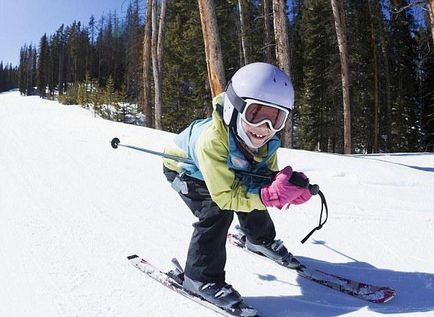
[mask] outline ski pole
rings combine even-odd
[[[179,157],[181,156],[172,155],[160,152],[142,148],[134,146],[121,144],[119,138],[116,137],[112,139],[111,144],[112,148],[117,149],[119,146],[128,148],[136,150],[155,155],[170,159],[181,162],[191,164],[193,164],[193,161],[187,158]]]
[[[189,164],[194,164],[192,160],[187,158],[151,150],[130,145],[121,144],[119,138],[116,137],[112,139],[111,144],[112,148],[116,149],[120,146],[159,156],[181,162]],[[297,186],[309,189],[310,193],[314,195],[318,194],[319,190],[319,186],[316,184],[310,184],[308,179],[301,177],[298,173],[294,172],[290,178],[289,182]],[[249,176],[256,177],[268,180],[271,182],[273,179],[273,175],[266,175],[259,173],[244,171],[236,171],[243,175]]]
[[[119,138],[116,137],[112,139],[111,144],[112,148],[117,149],[119,146],[128,148],[155,155],[181,162],[189,164],[194,164],[194,162],[190,159],[174,155],[164,153],[147,149],[134,146],[130,145],[121,144]],[[272,181],[272,176],[258,173],[243,171],[239,171],[241,174],[249,176],[257,177],[265,179]]]
[[[310,236],[317,230],[320,230],[326,222],[328,218],[328,209],[324,194],[322,193],[317,184],[310,184],[309,179],[302,177],[298,172],[293,172],[289,181],[291,183],[299,187],[307,188],[313,196],[319,194],[321,201],[321,210],[319,222],[319,225],[312,230],[300,243],[305,243]],[[119,146],[128,148],[151,154],[181,162],[189,164],[194,164],[194,162],[190,159],[178,156],[151,150],[130,145],[121,144],[119,138],[116,137],[111,140],[111,145],[113,149],[117,149]],[[236,171],[243,175],[249,176],[256,177],[268,180],[269,182],[273,182],[273,175],[266,175],[258,173],[253,172],[241,171]],[[322,222],[323,215],[325,209],[325,218]]]

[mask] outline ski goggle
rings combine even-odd
[[[267,123],[272,131],[277,132],[283,129],[290,112],[288,109],[272,104],[266,103],[261,101],[250,99],[245,99],[245,105],[243,110],[241,113],[241,118],[249,124],[255,127],[262,125],[263,123]]]

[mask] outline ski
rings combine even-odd
[[[137,255],[132,255],[127,257],[130,263],[135,267],[156,281],[179,294],[211,310],[224,316],[233,317],[231,316],[244,317],[259,317],[259,315],[250,313],[255,309],[242,302],[236,307],[232,308],[222,308],[183,289],[182,285],[183,279],[183,271],[176,259],[172,260],[176,267],[175,269],[168,272],[163,272],[143,258]]]
[[[245,236],[241,231],[238,233],[228,233],[228,240],[231,244],[244,250],[244,251],[259,257],[270,261],[297,272],[298,275],[314,282],[336,290],[354,297],[373,303],[386,303],[395,297],[396,293],[394,289],[387,287],[382,287],[357,281],[326,272],[313,268],[311,268],[303,264],[299,268],[295,269],[289,268],[285,264],[271,260],[260,254],[248,250],[245,244]]]

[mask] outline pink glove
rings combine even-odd
[[[289,183],[289,179],[290,179],[293,172],[291,167],[289,165],[279,172],[278,172],[273,182],[270,184],[268,184],[261,187],[260,194],[261,199],[265,206],[270,207],[276,207],[280,209],[285,205],[289,203],[292,204],[301,204],[309,200],[312,196],[310,192],[307,188],[303,188]],[[299,173],[299,177],[300,176],[306,179],[307,178],[303,173]]]

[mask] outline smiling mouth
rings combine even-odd
[[[263,139],[267,136],[259,134],[258,134],[251,132],[249,132],[251,136],[252,136],[257,139]]]

